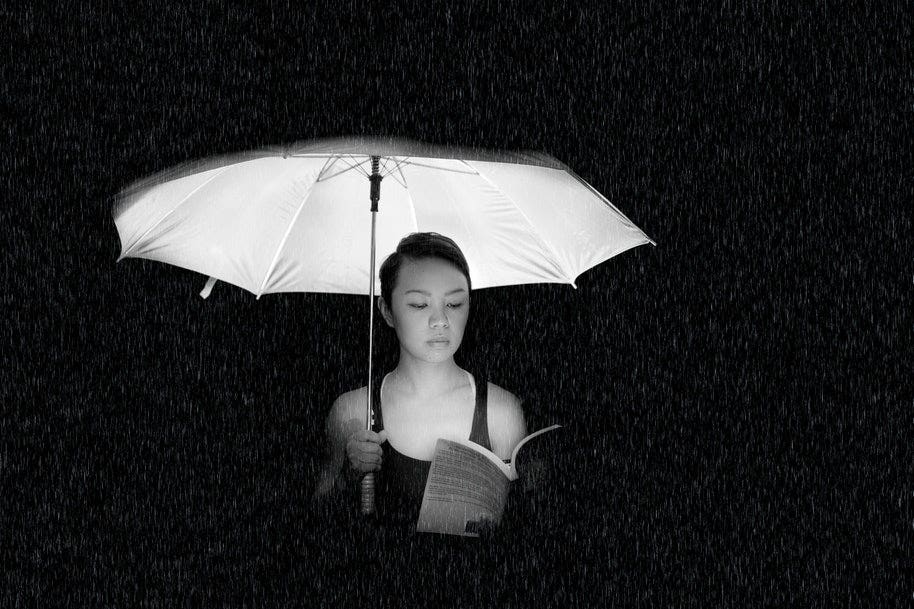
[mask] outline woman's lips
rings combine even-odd
[[[428,344],[434,346],[443,346],[449,344],[451,340],[444,338],[436,338],[427,341]]]

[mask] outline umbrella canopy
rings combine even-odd
[[[434,231],[454,239],[468,260],[474,288],[535,283],[574,283],[579,274],[621,252],[652,241],[604,197],[554,158],[538,153],[507,153],[429,145],[402,139],[373,138],[322,140],[206,161],[159,174],[124,191],[113,213],[121,244],[121,258],[138,257],[173,264],[240,287],[256,295],[283,292],[370,294],[372,223],[368,221],[368,197],[372,158],[376,156],[383,181],[376,230],[376,255],[383,259],[394,251],[401,237],[416,231]],[[381,289],[375,278],[375,294]]]
[[[475,288],[534,283],[565,283],[573,285],[578,274],[625,250],[652,241],[607,200],[565,166],[546,154],[508,153],[434,146],[400,139],[337,139],[311,142],[282,149],[258,151],[177,168],[137,184],[123,193],[113,212],[122,247],[120,258],[137,257],[165,262],[209,275],[204,298],[217,278],[258,295],[280,292],[322,292],[375,295],[380,289],[374,261],[393,252],[402,236],[415,232],[436,232],[452,238],[464,252]],[[362,513],[374,512],[374,474],[362,477]],[[366,429],[372,425],[372,334],[369,330]],[[369,329],[373,328],[374,306],[369,307]],[[380,189],[383,193],[382,213],[377,213]]]

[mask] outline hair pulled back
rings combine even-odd
[[[404,261],[409,260],[414,261],[429,258],[437,258],[451,263],[466,277],[468,290],[472,290],[469,267],[465,257],[459,247],[452,239],[434,232],[416,232],[409,235],[400,240],[394,253],[387,257],[380,267],[381,294],[387,306],[391,306],[392,292]]]

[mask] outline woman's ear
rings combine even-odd
[[[392,314],[383,296],[379,296],[377,301],[377,305],[384,319],[389,326],[392,327],[394,326],[393,321]]]

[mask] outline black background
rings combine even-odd
[[[781,606],[908,602],[914,589],[901,567],[910,557],[910,381],[903,373],[912,281],[910,152],[901,155],[912,129],[908,10],[886,8],[857,13],[796,11],[790,2],[749,9],[736,2],[688,10],[645,3],[605,8],[488,3],[434,8],[336,2],[319,8],[201,3],[185,6],[58,3],[55,8],[4,8],[3,112],[8,144],[3,152],[4,314],[3,416],[0,425],[4,606],[330,605],[352,600],[385,606]],[[524,397],[531,428],[563,422],[575,447],[555,457],[561,472],[526,526],[512,525],[490,543],[426,539],[414,550],[364,523],[321,520],[308,507],[322,443],[321,423],[335,395],[364,383],[368,303],[360,297],[300,294],[254,296],[221,282],[207,301],[198,297],[205,276],[136,258],[114,264],[121,247],[109,212],[118,192],[137,179],[187,160],[302,140],[343,135],[394,135],[440,144],[547,152],[573,168],[658,243],[633,249],[581,275],[577,288],[542,285],[478,291],[462,357],[487,367],[492,380]],[[390,365],[393,343],[382,334],[380,358]]]

